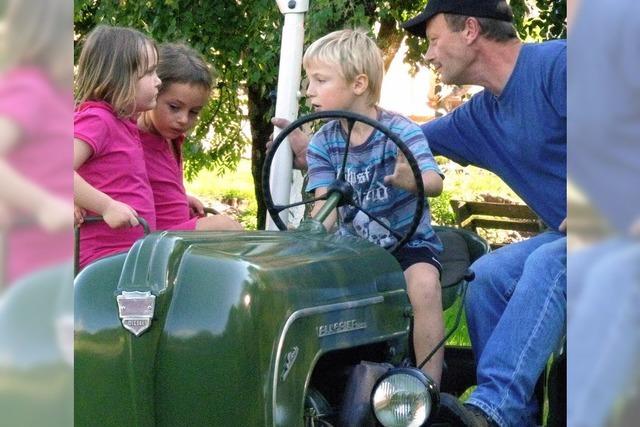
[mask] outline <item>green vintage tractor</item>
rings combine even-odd
[[[319,217],[304,221],[296,230],[241,232],[155,232],[136,242],[128,252],[101,259],[86,267],[75,278],[75,426],[194,426],[423,425],[437,413],[438,390],[413,364],[410,340],[412,314],[402,270],[390,252],[362,239],[327,233],[321,223],[328,211],[343,203],[353,203],[346,182],[336,182]],[[488,251],[487,243],[467,230],[440,227],[437,231],[444,244],[442,286],[444,307],[448,307],[463,294],[470,276],[469,264]],[[407,146],[382,125],[366,118],[328,112],[298,120],[277,137],[267,157],[264,177],[267,206],[277,225],[287,228],[278,215],[290,206],[273,203],[269,186],[270,164],[276,150],[288,133],[307,121],[340,117],[352,121],[361,120],[386,133],[406,156],[417,178],[421,175]],[[446,350],[447,364],[442,389],[459,394],[475,381],[473,362],[469,348]],[[391,230],[400,244],[410,237],[417,225],[416,219],[408,230]],[[421,180],[416,179],[421,193],[416,196],[416,218],[420,219],[424,197]]]

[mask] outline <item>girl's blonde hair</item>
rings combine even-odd
[[[120,117],[130,116],[134,112],[135,104],[135,87],[138,80],[146,74],[153,59],[149,57],[146,47],[150,45],[157,54],[157,48],[154,41],[140,32],[131,28],[115,27],[100,25],[91,32],[85,42],[79,59],[76,83],[76,104],[91,100],[102,100],[108,102]]]
[[[314,62],[319,62],[336,65],[342,77],[348,82],[353,82],[358,75],[363,74],[368,77],[368,100],[372,106],[379,102],[384,70],[384,65],[381,53],[374,41],[362,30],[344,29],[346,30],[335,31],[326,35],[312,43],[307,49],[303,57],[303,66],[306,68]]]

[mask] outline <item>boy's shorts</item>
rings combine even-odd
[[[393,254],[400,264],[404,272],[408,269],[408,268],[417,263],[426,263],[432,265],[437,268],[439,273],[442,274],[442,266],[434,252],[429,247],[412,247],[404,246]]]

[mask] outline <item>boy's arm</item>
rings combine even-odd
[[[104,221],[112,228],[119,228],[138,225],[137,214],[134,209],[127,205],[113,199],[106,194],[98,190],[85,181],[76,171],[92,154],[92,150],[90,146],[80,139],[74,138],[74,200],[75,204],[82,208],[95,212],[103,216]]]
[[[385,176],[384,182],[395,187],[403,189],[412,193],[416,193],[417,189],[415,180],[411,168],[403,154],[399,151],[393,175]],[[435,170],[426,170],[422,175],[423,184],[426,196],[431,197],[439,196],[442,192],[443,186],[443,179]]]
[[[337,214],[335,208],[327,217],[323,223],[326,230],[331,230],[337,220]],[[315,202],[314,206],[310,214],[313,217],[318,213],[323,206],[326,200],[320,200]],[[327,187],[320,187],[315,190],[315,196],[316,198],[326,194],[327,192]]]

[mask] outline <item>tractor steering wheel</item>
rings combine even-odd
[[[282,130],[275,139],[271,149],[267,152],[262,171],[262,189],[265,200],[266,207],[273,221],[280,230],[288,230],[287,226],[280,217],[281,212],[292,207],[313,203],[319,200],[327,200],[321,211],[317,213],[315,219],[321,222],[325,220],[331,210],[338,206],[349,205],[362,212],[392,234],[396,239],[396,243],[388,249],[392,252],[396,251],[408,241],[415,232],[420,223],[424,209],[424,203],[425,195],[421,172],[413,155],[404,142],[387,127],[377,121],[362,115],[345,111],[324,111],[307,115],[299,118]],[[380,131],[392,141],[404,155],[411,168],[417,191],[414,195],[416,199],[416,206],[410,227],[403,233],[396,231],[387,225],[373,214],[367,211],[353,200],[353,188],[341,172],[333,183],[329,186],[326,194],[320,197],[285,205],[276,205],[272,198],[270,183],[271,166],[277,150],[280,145],[289,134],[304,124],[321,119],[346,119],[348,124],[348,132],[347,145],[342,162],[342,172],[344,168],[349,152],[349,142],[352,128],[356,122],[362,122]]]

